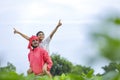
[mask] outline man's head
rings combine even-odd
[[[43,40],[45,36],[43,31],[39,31],[36,35],[39,39],[39,41],[42,41]]]
[[[30,36],[28,48],[30,49],[35,48],[39,46],[39,40],[37,36],[32,36],[31,38]]]

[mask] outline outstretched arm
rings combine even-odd
[[[50,35],[50,39],[52,39],[53,36],[59,27],[62,25],[61,21],[60,19],[57,25],[53,31],[52,31]]]
[[[14,34],[19,34],[20,35],[27,40],[30,40],[28,39],[31,38],[26,35],[20,32],[14,28],[13,27],[14,31]]]

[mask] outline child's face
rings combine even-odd
[[[39,40],[43,40],[44,38],[44,33],[39,33],[38,36]]]
[[[39,46],[39,42],[37,38],[36,40],[33,40],[32,43],[32,47],[35,48]]]

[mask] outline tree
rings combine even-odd
[[[111,63],[108,64],[110,65],[102,67],[103,70],[104,68],[105,73],[107,73],[111,71],[113,71],[120,72],[120,64],[115,62],[111,62]]]
[[[67,73],[71,72],[72,67],[72,63],[64,58],[57,54],[52,54],[51,56],[53,63],[53,65],[51,71],[52,75],[55,75],[53,76],[57,75],[61,75],[63,73]]]
[[[52,75],[61,75],[63,73],[70,73],[79,75],[83,74],[87,74],[91,72],[89,71],[93,71],[94,73],[94,70],[89,67],[87,67],[79,65],[74,65],[69,61],[57,54],[52,54],[51,56],[53,63],[53,65],[51,71]]]
[[[7,72],[14,71],[15,73],[16,69],[16,68],[12,63],[8,62],[7,64],[8,65],[4,67],[0,67],[0,71],[3,72]]]
[[[16,72],[16,68],[12,63],[8,62],[7,64],[8,65],[4,67],[0,67],[0,80],[22,80],[27,80],[25,79],[24,78],[23,74],[17,74]]]
[[[71,73],[76,74],[80,74],[78,75],[84,74],[88,74],[92,69],[94,73],[94,70],[89,67],[79,65],[75,65],[75,67],[74,65],[71,71]]]

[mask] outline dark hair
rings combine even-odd
[[[44,35],[44,32],[42,31],[38,31],[36,35],[37,37],[39,33],[43,33]]]

